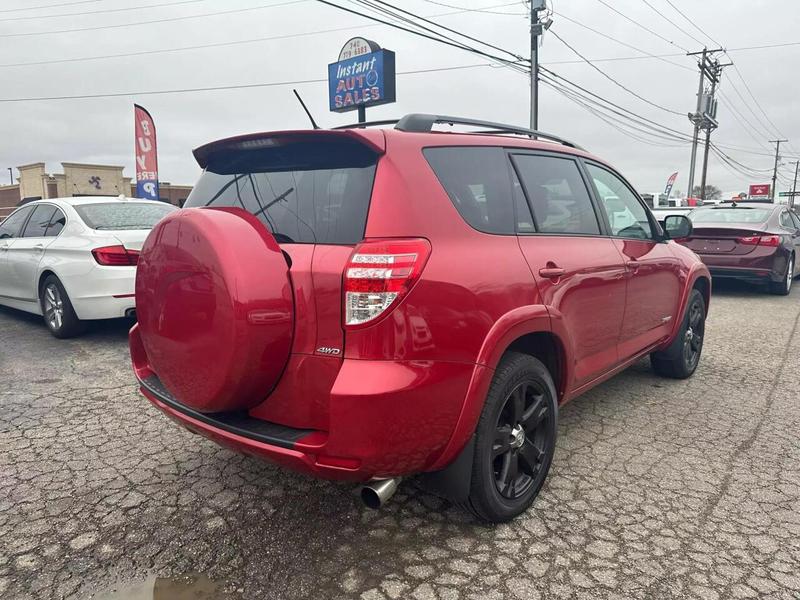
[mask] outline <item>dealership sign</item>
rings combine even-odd
[[[375,43],[363,38],[353,38],[346,43],[340,53],[338,61],[328,65],[329,101],[330,110],[336,112],[344,112],[358,109],[360,107],[375,106],[395,102],[395,53],[381,48]]]
[[[769,197],[771,188],[770,184],[754,184],[749,186],[749,198],[762,197]]]

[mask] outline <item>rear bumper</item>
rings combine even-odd
[[[782,280],[787,266],[787,259],[782,253],[774,248],[764,249],[759,248],[747,255],[698,255],[708,268],[712,276],[718,278],[733,278],[763,283]]]
[[[263,405],[246,413],[202,414],[182,404],[169,394],[149,367],[138,332],[137,325],[131,331],[131,355],[142,393],[160,410],[184,427],[230,449],[273,462],[290,469],[325,479],[359,482],[373,478],[406,475],[428,470],[444,452],[458,422],[473,373],[477,365],[443,362],[404,362],[344,360],[326,398],[311,399],[328,408],[325,430],[290,427],[254,417],[253,413],[263,412]],[[310,401],[299,393],[297,402]]]
[[[71,302],[79,319],[85,320],[114,318],[127,316],[126,313],[135,307],[134,287],[135,283],[136,268],[119,266],[105,267],[97,265],[86,275],[65,278],[64,284],[70,297]]]

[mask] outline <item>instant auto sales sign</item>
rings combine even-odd
[[[380,48],[357,55],[358,49],[369,50],[378,47],[373,42],[372,46],[355,46],[356,52],[346,51],[348,44],[343,50],[339,61],[328,65],[329,100],[330,110],[336,112],[344,112],[354,110],[361,106],[374,106],[395,102],[395,56],[394,52]]]

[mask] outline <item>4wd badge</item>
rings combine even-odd
[[[341,349],[332,347],[321,347],[316,350],[317,353],[329,355],[337,355],[341,354]]]

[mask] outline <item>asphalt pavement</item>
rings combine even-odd
[[[675,381],[656,378],[645,360],[561,409],[557,452],[547,483],[530,512],[507,525],[486,526],[406,480],[387,507],[377,512],[362,507],[352,486],[313,480],[225,450],[174,425],[138,394],[129,365],[125,322],[102,323],[77,340],[55,340],[37,318],[0,307],[0,599],[101,598],[133,600],[141,598],[324,599],[334,598],[438,600],[572,598],[800,598],[800,284],[789,297],[773,297],[746,286],[725,285],[714,292],[701,367],[690,381]]]

